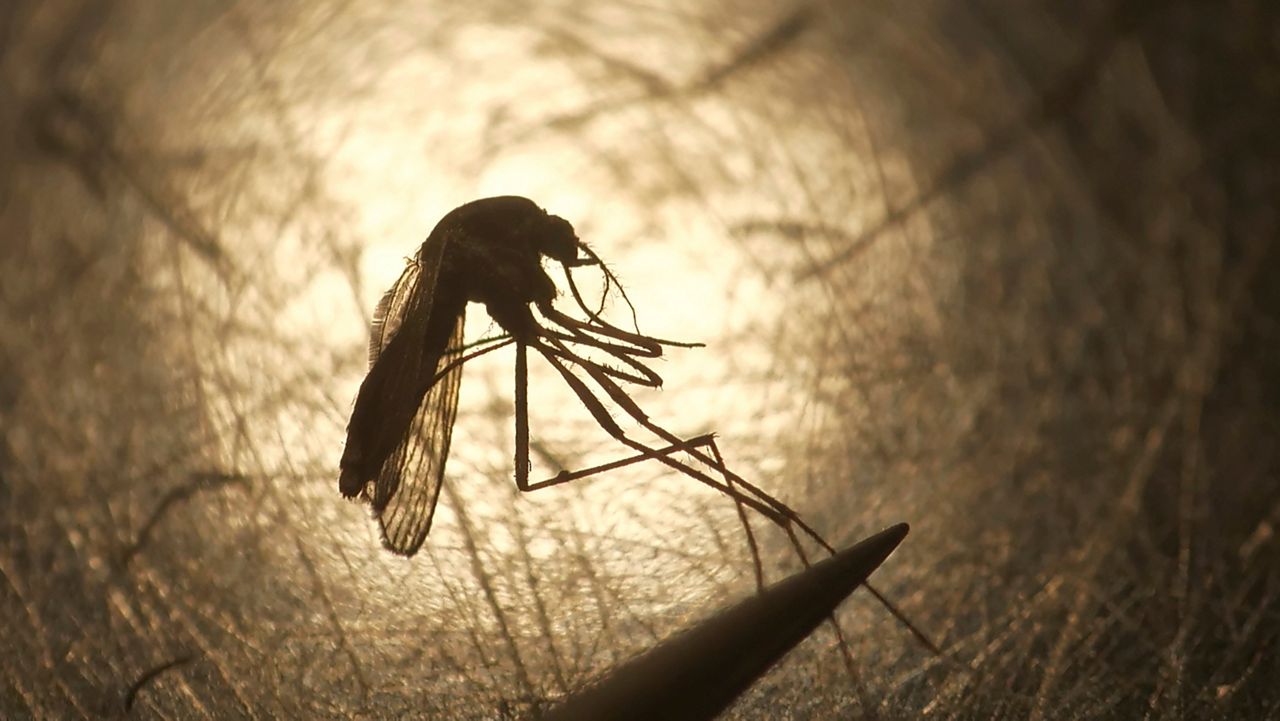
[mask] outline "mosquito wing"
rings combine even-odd
[[[380,522],[383,544],[394,553],[408,556],[416,553],[428,535],[443,479],[457,407],[462,365],[450,369],[430,387],[402,440],[386,460],[371,490],[365,492]],[[465,314],[459,313],[450,339],[449,348],[461,348]]]
[[[425,266],[419,259],[413,259],[392,287],[384,293],[375,310],[371,325],[368,349],[368,361],[371,369],[406,321],[413,322],[410,316],[419,316],[422,323],[430,314],[435,286],[438,262]]]
[[[385,543],[397,552],[411,554],[422,543],[438,490],[456,407],[458,375],[437,380],[436,375],[450,344],[458,344],[466,302],[439,287],[438,277],[451,236],[433,233],[378,305],[372,325],[369,347],[370,368],[355,401],[341,463],[340,491],[347,497],[361,496],[370,503],[383,525]],[[422,518],[410,519],[410,509],[419,507]]]

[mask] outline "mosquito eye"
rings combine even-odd
[[[579,241],[571,224],[558,216],[550,215],[541,235],[541,252],[551,258],[566,264],[574,264],[578,256]]]

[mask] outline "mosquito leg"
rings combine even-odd
[[[868,697],[867,691],[860,674],[849,643],[833,611],[827,618],[828,623],[836,635],[837,641],[846,670],[858,695],[859,702],[868,713],[872,712],[873,708]],[[785,530],[792,546],[803,565],[807,568],[811,567],[811,562],[793,528],[787,526]],[[870,586],[864,581],[863,585],[871,590]]]
[[[720,493],[727,495],[778,524],[784,523],[786,519],[778,515],[770,506],[735,489],[700,473],[695,469],[671,457],[675,453],[688,451],[697,440],[660,448],[652,448],[630,438],[614,436],[616,440],[640,452],[622,459],[571,472],[563,472],[551,478],[524,486],[521,491],[534,491],[590,477],[649,460],[657,460],[685,475],[704,483]]]
[[[524,490],[534,490],[577,480],[656,458],[660,456],[672,454],[711,443],[713,436],[709,435],[699,436],[680,444],[675,444],[661,448],[648,450],[637,454],[587,468],[574,471],[562,471],[552,478],[532,484]]]
[[[517,487],[522,491],[530,490],[529,483],[530,462],[529,455],[528,405],[527,398],[527,343],[517,340],[515,344],[516,348],[515,375],[515,479]]]
[[[764,587],[764,581],[763,566],[757,541],[751,526],[743,503],[735,498],[735,506],[750,549],[753,561],[753,566],[758,590],[763,591]],[[725,464],[713,437],[707,445],[710,449],[720,468],[726,468]],[[726,473],[723,478],[727,486],[732,487],[733,483],[731,477]],[[794,538],[794,532],[788,523],[786,527],[788,535]],[[808,564],[802,553],[801,557],[807,568]]]
[[[698,449],[699,444],[684,441],[651,421],[639,406],[599,367],[574,355],[552,338],[546,338],[551,347],[535,341],[535,347],[562,376],[573,391],[584,404],[603,430],[620,442],[640,452],[629,462],[639,462],[648,458],[653,458],[691,478],[722,492],[756,511],[788,533],[802,561],[809,563],[793,530],[798,529],[833,556],[835,549],[792,509],[728,469],[714,444],[715,452],[709,456]],[[583,369],[618,407],[643,427],[707,466],[716,469],[726,480],[717,481],[698,469],[628,437],[611,417],[601,401],[582,380],[563,364],[562,357]],[[872,586],[864,583],[870,593],[917,638],[924,647],[940,657],[947,658],[934,643],[882,594]],[[841,632],[837,630],[846,654],[849,653]],[[617,466],[603,464],[610,469]]]
[[[847,672],[857,692],[863,708],[868,710],[872,708],[870,704],[849,643],[834,613],[828,616],[827,622],[834,631]],[[763,590],[763,577],[758,546],[742,504],[736,503],[737,508],[756,566],[757,585]],[[812,564],[791,523],[787,522],[782,527],[801,562],[807,569]],[[708,447],[719,468],[726,469],[726,465],[717,445],[712,439]],[[732,485],[731,474],[725,471],[725,483]]]
[[[527,387],[527,344],[516,340],[515,387],[515,481],[518,489],[525,492],[562,484],[626,466],[663,455],[673,453],[711,442],[712,435],[702,436],[661,449],[648,449],[636,455],[589,468],[575,471],[562,471],[553,478],[535,483],[529,483],[530,468]]]
[[[628,437],[613,420],[586,384],[566,368],[553,350],[539,345],[539,350],[561,374],[604,430],[624,444],[641,451],[641,455],[649,455],[689,477],[699,481],[741,501],[779,525],[789,522],[797,524],[826,548],[832,549],[812,528],[803,523],[795,512],[766,493],[752,485],[688,443],[650,421],[634,402],[603,372],[590,366],[579,364],[609,395],[614,402],[644,427],[675,446],[688,446],[687,452],[701,462],[716,469],[738,484],[742,490],[710,477],[706,473],[666,455],[655,455],[649,447]]]
[[[728,470],[713,436],[708,435],[685,441],[678,441],[663,449],[645,449],[640,454],[570,474],[563,473],[537,487],[557,484],[654,458],[693,478],[723,491],[733,499],[751,552],[757,588],[764,590],[763,566],[759,546],[745,510],[747,505],[758,511],[787,534],[803,564],[808,567],[810,562],[795,532],[795,524],[803,526],[794,511],[762,491],[754,490],[760,499],[749,497],[733,485],[736,479],[749,488],[755,489]],[[563,375],[570,386],[597,419],[602,415],[610,421],[600,425],[625,444],[634,447],[642,445],[627,437],[605,412],[601,403],[579,379],[563,365],[555,354],[544,351],[544,356]],[[590,376],[636,420],[660,436],[671,438],[675,436],[655,424],[618,389],[625,402],[609,390],[611,382],[604,373],[597,374],[584,367]],[[828,620],[835,632],[845,666],[865,708],[871,709],[849,645],[842,629],[832,614]],[[685,451],[719,471],[724,479],[723,484],[716,483],[699,471],[670,457],[671,452]],[[805,526],[808,534],[815,537],[829,550],[830,546],[814,531]],[[710,449],[710,458],[696,451],[700,446]],[[761,501],[768,504],[768,511],[761,508]]]
[[[600,404],[585,384],[559,362],[561,356],[578,366],[592,378],[617,406],[643,427],[669,443],[680,444],[684,442],[676,435],[652,422],[639,406],[598,365],[574,355],[554,338],[547,338],[551,346],[537,345],[538,350],[558,369],[583,402],[591,407],[587,397]],[[730,470],[721,462],[698,450],[690,448],[689,454],[698,461],[715,469],[740,487],[755,500],[771,507],[772,512],[764,515],[784,517],[830,553],[835,554],[834,548],[792,509]],[[659,458],[662,462],[676,468],[696,479],[718,488],[735,497],[743,496],[721,482],[717,482],[698,470],[669,458]],[[599,414],[593,411],[593,415],[606,431],[628,446],[635,442],[628,438],[602,408]],[[610,426],[605,428],[601,415]]]
[[[635,347],[630,352],[647,357],[661,357],[663,346],[681,347],[685,348],[702,347],[703,343],[667,340],[643,335],[639,333],[624,330],[612,325],[593,314],[591,322],[581,321],[560,311],[549,305],[539,306],[540,312],[549,320],[577,335],[595,334],[630,344]]]
[[[725,488],[731,483],[743,487],[751,497],[769,505],[773,513],[762,514],[792,535],[792,526],[798,528],[830,554],[835,554],[834,548],[792,509],[727,468],[713,442],[714,457],[710,457],[695,448],[689,448],[689,455],[720,472],[725,479]],[[615,403],[642,426],[669,442],[680,442],[676,436],[649,420],[646,414],[604,373],[596,372],[588,365],[582,368],[600,385]],[[929,651],[940,657],[947,657],[931,639],[905,616],[894,604],[871,584],[863,583],[868,591]],[[663,462],[698,480],[709,482],[705,475],[686,465],[662,457]],[[793,535],[793,545],[807,565],[801,544]],[[743,494],[730,490],[727,494],[735,499],[744,498]],[[720,484],[709,483],[717,488]]]
[[[773,505],[762,499],[750,496],[672,457],[673,452],[682,451],[707,457],[698,453],[693,443],[672,436],[672,446],[664,449],[655,449],[629,437],[612,418],[601,401],[595,396],[587,385],[562,363],[558,357],[548,349],[540,345],[534,346],[559,373],[591,414],[599,426],[619,442],[637,451],[638,455],[630,458],[623,466],[652,458],[722,493],[741,500],[746,505],[777,523],[782,523],[783,519]],[[584,477],[590,473],[583,473],[568,479],[557,477],[532,488],[541,488]],[[604,464],[609,468],[617,468],[617,464]]]
[[[652,458],[673,469],[730,497],[740,505],[748,506],[785,531],[801,561],[809,565],[809,558],[795,533],[796,528],[835,556],[835,549],[791,508],[727,468],[713,437],[701,437],[685,441],[653,422],[607,374],[579,361],[572,353],[535,342],[535,347],[559,373],[602,429],[619,442],[638,451],[637,455],[572,474],[563,474],[529,488],[544,488]],[[561,355],[582,368],[625,413],[642,426],[670,443],[667,448],[651,448],[628,437],[588,386],[562,362]],[[947,658],[935,644],[872,585],[863,583],[868,591],[928,649],[939,657]],[[844,633],[832,618],[849,675],[861,689],[858,672]],[[723,483],[671,456],[677,451],[683,451],[722,474]],[[759,553],[748,525],[748,531],[754,559],[759,564]],[[701,446],[711,447],[712,455],[698,451]],[[758,583],[763,583],[763,571],[758,571]]]
[[[470,344],[466,347],[476,347],[486,344],[493,344],[457,357],[451,360],[437,371],[428,386],[433,386],[446,376],[449,372],[471,360],[478,357],[500,349],[516,342],[514,338],[508,337],[489,338]],[[448,350],[443,357],[459,354],[463,349]]]
[[[657,459],[690,477],[723,491],[737,502],[745,503],[759,512],[761,503],[768,505],[771,511],[761,514],[788,533],[802,560],[808,565],[807,558],[792,529],[798,528],[830,554],[835,554],[834,548],[792,509],[728,469],[712,441],[713,455],[709,456],[690,446],[687,451],[694,458],[719,472],[725,480],[720,484],[692,467],[663,455]],[[683,443],[678,437],[653,422],[607,374],[591,363],[578,363],[576,358],[564,348],[552,349],[539,346],[539,350],[567,379],[577,395],[590,408],[592,403],[600,403],[585,385],[560,363],[555,350],[563,352],[595,381],[617,405],[643,427],[676,446]],[[924,647],[940,657],[945,657],[938,646],[872,585],[864,583],[870,593],[917,638]],[[598,421],[601,413],[607,418],[612,429],[605,427],[615,438],[632,447],[641,446],[625,436],[602,408],[599,413],[592,411]],[[747,494],[738,491],[732,484],[738,484]],[[758,560],[758,550],[753,547],[753,557]],[[837,633],[843,641],[843,634],[837,627]],[[558,345],[554,339],[548,339],[554,345]],[[749,535],[749,542],[755,539]]]

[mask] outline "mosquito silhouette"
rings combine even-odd
[[[562,484],[649,459],[658,460],[730,496],[788,529],[793,525],[829,548],[791,509],[727,470],[711,435],[684,440],[650,421],[620,384],[659,387],[663,381],[643,360],[661,357],[665,346],[695,347],[701,344],[663,340],[613,326],[587,305],[570,271],[584,265],[600,266],[608,282],[626,294],[597,256],[576,235],[570,223],[520,196],[501,196],[469,202],[444,216],[375,310],[369,349],[370,368],[356,398],[341,463],[340,490],[346,497],[364,496],[381,524],[383,545],[397,554],[414,555],[428,535],[447,460],[463,362],[514,342],[516,349],[515,482],[522,492]],[[602,429],[638,453],[612,462],[530,483],[527,407],[527,351],[531,347],[557,370]],[[462,333],[467,302],[480,302],[507,336],[482,342],[481,351],[464,345]],[[552,305],[558,290],[542,266],[543,256],[564,265],[572,295],[585,320],[561,312]],[[668,444],[656,448],[629,437],[613,418],[604,399]],[[682,451],[722,474],[719,480],[672,456]],[[582,349],[601,352],[617,363],[612,365],[589,358]]]
[[[606,297],[614,287],[630,308],[624,289],[601,259],[577,237],[571,224],[520,196],[500,196],[469,202],[444,215],[376,309],[369,346],[370,368],[357,395],[340,464],[339,490],[348,498],[360,496],[369,503],[380,524],[383,546],[408,557],[418,552],[428,533],[445,473],[463,363],[509,344],[515,344],[515,482],[520,491],[532,491],[573,481],[653,459],[734,499],[753,559],[757,587],[765,585],[760,552],[745,509],[751,509],[785,531],[803,563],[809,562],[797,531],[832,554],[836,550],[792,509],[727,468],[712,434],[683,439],[652,421],[630,397],[623,385],[657,388],[663,380],[644,362],[661,357],[665,348],[702,345],[661,339],[617,327],[600,317],[604,307],[590,308],[573,279],[573,268],[596,265],[604,277]],[[635,452],[617,460],[530,482],[527,376],[527,349],[533,349],[557,371],[603,431]],[[481,303],[506,335],[465,346],[462,338],[467,303]],[[562,264],[572,299],[584,318],[573,317],[552,306],[558,289],[542,265],[543,258]],[[610,406],[662,441],[654,446],[630,437],[611,415]],[[930,649],[937,650],[887,599],[868,585],[874,596]],[[685,455],[715,475],[682,459]]]

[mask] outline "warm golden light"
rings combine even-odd
[[[1007,3],[995,15],[972,3],[445,2],[85,3],[0,2],[0,585],[0,717],[535,718],[552,702],[699,619],[803,565],[784,530],[749,510],[760,565],[733,502],[712,483],[787,503],[815,531],[799,544],[816,561],[820,536],[841,548],[904,520],[913,532],[873,576],[887,603],[858,590],[838,611],[845,642],[823,627],[729,709],[731,718],[1257,718],[1276,708],[1274,638],[1276,509],[1274,295],[1265,279],[1275,248],[1275,76],[1266,3],[1129,3],[1065,14],[1041,2]],[[516,355],[509,347],[466,363],[440,503],[429,536],[411,559],[384,551],[371,506],[342,499],[359,493],[366,467],[345,457],[374,307],[442,217],[469,200],[522,195],[569,222],[626,290],[606,292],[601,266],[577,266],[572,276],[613,325],[677,343],[645,362],[666,381],[572,387],[537,349],[529,356],[527,445],[516,431]],[[517,491],[516,449],[528,445],[534,481],[684,440],[701,439],[674,467],[646,460],[531,494]],[[559,263],[547,261],[559,311],[581,313]],[[503,331],[476,303],[463,330],[471,342]],[[573,346],[599,360],[626,356],[599,339]],[[540,330],[574,327],[542,304]],[[594,398],[638,445],[621,444]],[[944,651],[906,631],[907,617]]]

